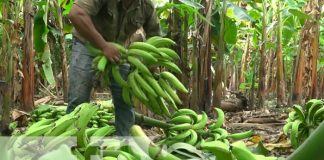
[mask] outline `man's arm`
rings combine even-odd
[[[91,43],[102,50],[104,54],[111,62],[115,63],[119,61],[120,55],[118,49],[114,47],[111,43],[106,42],[104,38],[101,35],[96,29],[89,15],[80,7],[76,4],[74,4],[68,16],[77,31],[86,39]]]

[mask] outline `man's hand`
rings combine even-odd
[[[110,62],[115,63],[119,62],[120,56],[118,49],[113,45],[105,40],[102,36],[96,29],[89,15],[81,8],[77,5],[74,4],[70,13],[69,14],[69,18],[77,31],[87,40],[91,42],[90,43],[99,48],[102,50],[104,55],[108,58]]]
[[[119,51],[115,46],[108,42],[106,42],[106,43],[102,48],[103,53],[110,61],[110,62],[114,63],[118,63],[120,59],[120,55]]]

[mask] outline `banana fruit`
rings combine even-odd
[[[161,77],[168,81],[170,84],[178,90],[184,93],[188,93],[188,91],[184,85],[178,80],[176,76],[175,77],[172,73],[165,71],[161,73],[160,72]]]
[[[249,130],[249,131],[242,132],[240,133],[236,133],[228,135],[228,138],[230,138],[234,140],[239,140],[251,137],[254,133],[254,131],[253,130]]]
[[[225,117],[225,116],[224,112],[220,109],[218,108],[213,109],[217,112],[217,119],[215,123],[210,126],[210,127],[212,130],[215,129],[219,128],[223,125]]]

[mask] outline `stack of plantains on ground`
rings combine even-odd
[[[100,106],[95,104],[89,103],[85,103],[80,105],[72,112],[61,117],[56,120],[52,119],[52,117],[49,119],[43,119],[29,126],[24,134],[19,136],[13,136],[8,146],[8,155],[12,159],[32,159],[59,147],[62,144],[66,144],[70,141],[75,142],[76,148],[72,151],[76,154],[79,153],[83,155],[89,154],[91,147],[90,141],[91,137],[103,137],[111,135],[115,132],[114,126],[111,126],[106,123],[101,127],[93,128],[89,127],[95,127],[90,125],[92,120],[94,116],[101,115],[104,111],[100,111]]]
[[[42,120],[53,121],[53,122],[57,120],[66,115],[66,111],[67,107],[65,106],[55,106],[44,104],[45,105],[40,105],[36,107],[36,109],[32,112],[30,117],[28,121],[29,122],[29,126],[33,124]],[[91,119],[88,125],[88,127],[95,128],[103,127],[108,125],[109,121],[113,120],[114,119],[114,115],[112,109],[107,107],[103,105],[98,105],[99,109],[97,113],[91,117]],[[108,101],[104,103],[113,103],[110,101]]]
[[[32,112],[30,117],[28,121],[32,124],[39,121],[46,119],[51,119],[56,120],[60,118],[65,115],[66,111],[66,106],[55,106],[44,104],[45,105],[40,105],[36,107],[38,109],[36,109]]]
[[[132,101],[129,95],[133,95],[138,99],[153,112],[159,115],[171,116],[169,108],[177,111],[177,104],[183,104],[177,94],[177,91],[187,93],[188,91],[180,81],[172,73],[180,74],[182,73],[178,66],[173,62],[180,59],[177,53],[168,47],[177,44],[170,39],[156,36],[150,38],[144,42],[133,42],[127,49],[117,44],[112,43],[118,48],[121,53],[121,63],[130,63],[132,69],[126,81],[123,79],[119,71],[119,65],[109,63],[107,59],[100,50],[94,48],[87,44],[87,47],[92,54],[96,56],[93,61],[93,66],[103,74],[108,75],[110,70],[115,81],[123,88],[122,95],[126,103],[132,104]],[[150,68],[155,68],[158,67],[164,68],[169,71],[162,71],[159,73],[154,73],[150,71]]]

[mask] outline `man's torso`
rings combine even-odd
[[[81,8],[86,9],[87,13],[91,12],[91,18],[98,32],[103,36],[106,41],[124,43],[135,31],[143,26],[145,22],[152,13],[154,8],[152,4],[147,0],[134,0],[128,8],[129,9],[124,9],[120,0],[102,0],[98,6],[98,3],[96,7],[98,10],[95,15],[92,11],[87,11],[93,8],[91,8],[95,0],[80,0],[75,3],[81,7]],[[85,41],[80,34],[74,31],[74,35],[82,41]]]

